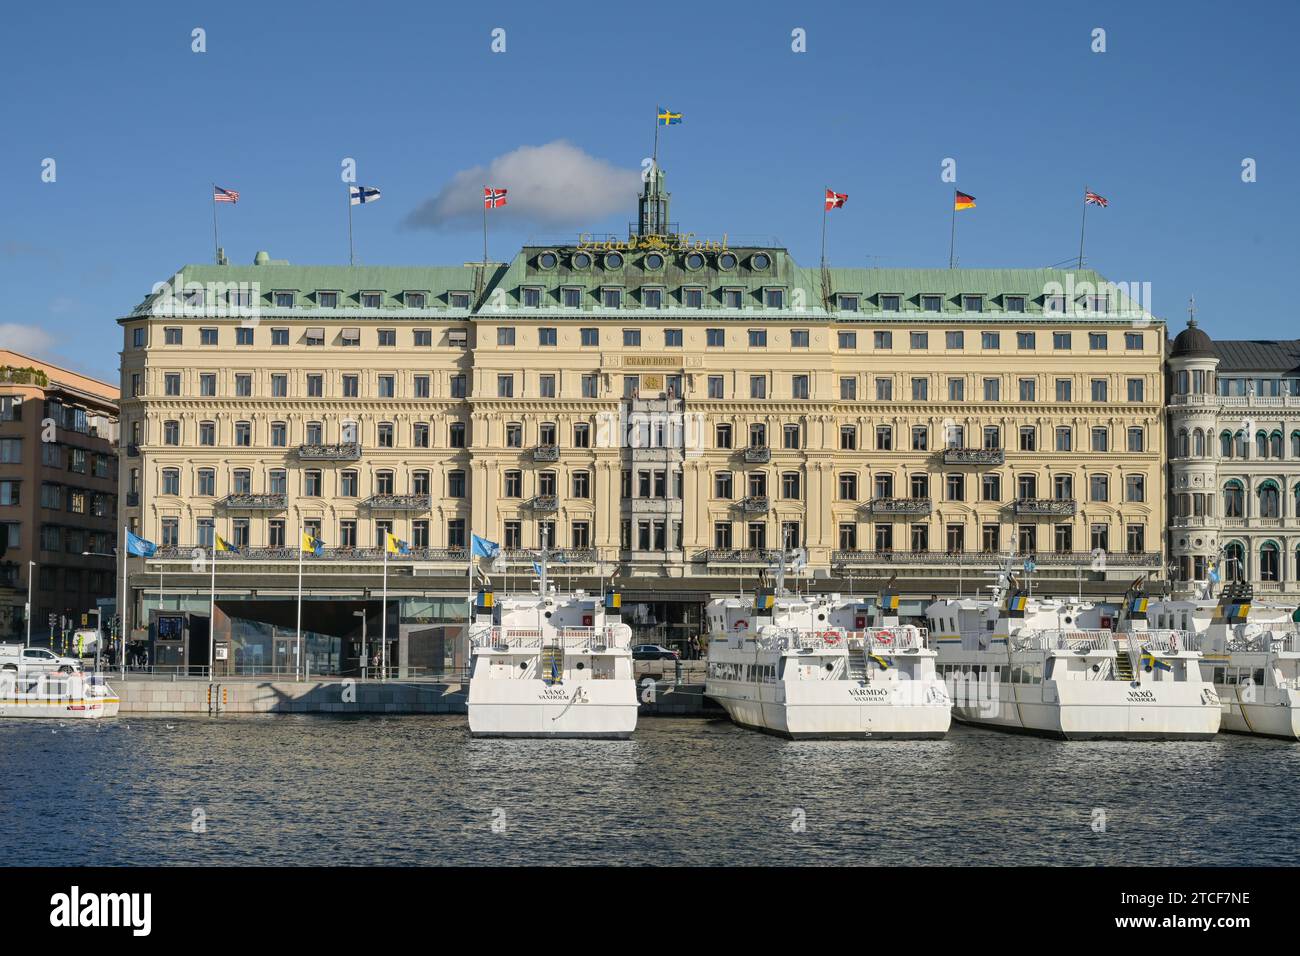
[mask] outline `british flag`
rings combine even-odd
[[[1085,204],[1091,204],[1098,205],[1105,208],[1109,203],[1107,199],[1091,191],[1085,191]]]
[[[234,204],[239,200],[239,194],[237,191],[228,189],[214,185],[214,189],[213,198],[214,202],[228,202]]]
[[[507,204],[506,196],[508,190],[488,187],[484,187],[484,206],[488,209],[494,209]]]

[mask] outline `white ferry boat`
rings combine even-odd
[[[1210,597],[1207,589],[1199,599],[1151,601],[1150,615],[1157,627],[1180,627],[1193,633],[1205,658],[1205,665],[1223,704],[1222,727],[1223,731],[1293,740],[1300,739],[1300,615],[1300,610],[1282,605],[1254,605],[1253,590],[1249,582],[1239,581],[1227,583],[1217,601]]]
[[[741,596],[714,600],[705,607],[709,632],[706,695],[718,702],[737,725],[794,738],[939,738],[950,729],[951,706],[946,687],[936,676],[935,657],[923,628],[898,625],[898,595],[889,588],[881,594],[879,626],[868,626],[868,605],[833,594],[799,596],[784,593],[784,569],[779,568],[776,590],[758,590],[755,602]]]
[[[15,717],[31,718],[92,719],[117,716],[120,704],[117,694],[97,676],[80,672],[30,671],[21,673],[6,670],[0,673],[0,718]]]
[[[1102,624],[1101,608],[1091,603],[1029,598],[1010,574],[1002,573],[991,600],[942,600],[926,609],[930,632],[937,645],[939,672],[948,680],[957,720],[986,727],[1072,739],[1206,739],[1218,733],[1221,716],[1219,698],[1212,684],[1201,677],[1201,653],[1191,648],[1187,633],[1170,630],[1147,630],[1143,621],[1140,633],[1117,634]],[[1120,619],[1131,632],[1145,612],[1147,598],[1138,589],[1128,595]]]
[[[635,729],[639,704],[631,654],[631,628],[620,621],[620,595],[615,591],[598,598],[581,591],[558,593],[548,581],[545,555],[539,560],[538,591],[496,597],[489,589],[478,593],[470,633],[471,673],[468,692],[468,717],[472,736],[491,737],[629,738]]]

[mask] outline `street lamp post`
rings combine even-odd
[[[27,619],[26,626],[26,646],[31,647],[31,628],[32,606],[32,579],[34,575],[35,563],[34,561],[29,560],[28,589],[26,615]]]

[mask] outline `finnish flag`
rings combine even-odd
[[[380,198],[381,194],[380,190],[374,187],[360,186],[353,185],[349,187],[350,193],[350,201],[351,205],[356,205],[370,203],[376,201]]]

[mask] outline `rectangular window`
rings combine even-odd
[[[166,345],[181,345],[183,342],[183,332],[182,328],[169,327],[164,330],[165,336],[164,340]]]
[[[766,330],[756,330],[752,329],[748,331],[748,343],[750,348],[765,348],[767,344],[767,334]]]
[[[799,399],[809,399],[809,376],[800,374],[792,376],[792,398]]]
[[[892,349],[892,332],[886,330],[884,331],[875,331],[873,334],[873,345],[876,350],[887,350]]]
[[[1125,349],[1129,351],[1141,351],[1143,347],[1143,337],[1141,332],[1127,332],[1125,335]]]
[[[856,400],[857,394],[856,388],[857,380],[853,377],[840,377],[840,399],[843,401],[849,401]]]
[[[522,291],[522,306],[530,308],[535,308],[540,307],[541,303],[542,290],[535,287],[525,287]]]
[[[643,288],[641,292],[641,304],[643,308],[650,309],[658,309],[662,308],[663,302],[663,290],[656,288]],[[619,290],[606,290],[616,292]],[[610,305],[607,301],[606,306]]]
[[[1017,348],[1020,350],[1026,350],[1033,351],[1036,347],[1036,332],[1017,332]]]
[[[1105,403],[1108,399],[1108,384],[1106,379],[1091,379],[1091,401],[1099,403]]]
[[[289,346],[289,329],[285,328],[271,328],[271,344],[274,346]]]
[[[1144,381],[1140,378],[1129,378],[1127,381],[1127,391],[1128,401],[1133,402],[1142,402],[1144,399]]]
[[[215,328],[202,328],[200,331],[200,344],[204,346],[214,346],[218,345],[218,330]]]
[[[952,350],[960,350],[964,348],[964,331],[956,330],[958,331],[949,331],[945,333],[945,344],[947,349]]]
[[[898,312],[901,308],[901,296],[897,294],[882,294],[879,301],[881,310],[885,312]]]
[[[888,401],[892,400],[892,388],[893,380],[889,378],[880,377],[875,379],[875,395],[877,401]]]
[[[913,377],[911,383],[912,401],[924,401],[928,400],[928,379],[921,377]]]
[[[926,294],[921,296],[921,300],[922,310],[926,312],[940,312],[942,308],[942,297],[939,295]]]
[[[791,347],[796,348],[808,348],[810,340],[808,330],[795,329],[791,331]]]
[[[1069,379],[1056,379],[1055,384],[1056,402],[1069,402],[1072,398],[1072,381]]]
[[[513,347],[516,343],[516,329],[512,327],[497,327],[497,345],[500,347]]]
[[[766,308],[778,310],[784,308],[784,290],[780,289],[766,289],[764,292],[764,303]]]
[[[1000,401],[1000,379],[996,378],[985,378],[983,381],[983,387],[984,401],[989,402],[993,402]]]
[[[948,397],[950,401],[960,401],[964,399],[964,379],[954,377],[948,379]]]
[[[557,329],[553,327],[543,327],[538,329],[538,345],[541,347],[556,347],[558,340],[557,333]]]
[[[1071,349],[1071,333],[1067,332],[1053,332],[1053,349],[1059,351],[1067,351]]]
[[[673,347],[680,348],[683,344],[683,334],[681,329],[664,329],[664,341],[665,347]]]
[[[599,346],[599,330],[596,328],[582,328],[580,331],[580,344],[584,347],[595,347]]]
[[[514,377],[510,374],[499,374],[497,377],[497,396],[500,398],[514,398]]]
[[[236,327],[236,346],[252,346],[254,343],[254,329],[251,327]]]
[[[1025,297],[1020,295],[1010,295],[1005,297],[1004,302],[1005,311],[1023,313],[1025,310]]]
[[[703,303],[704,293],[702,289],[695,287],[683,289],[683,305],[688,308],[698,309],[703,307]]]
[[[1000,349],[1000,332],[985,332],[981,333],[981,348],[985,350],[996,350]]]
[[[1105,351],[1107,348],[1108,338],[1106,333],[1090,332],[1088,337],[1089,339],[1089,349],[1092,351]]]
[[[750,376],[750,395],[751,399],[765,399],[767,396],[767,381],[765,376]]]
[[[963,312],[974,313],[982,312],[983,298],[981,295],[966,295],[962,296]]]
[[[1018,384],[1019,388],[1019,400],[1022,402],[1033,402],[1036,398],[1036,380],[1031,379],[1020,379]]]

